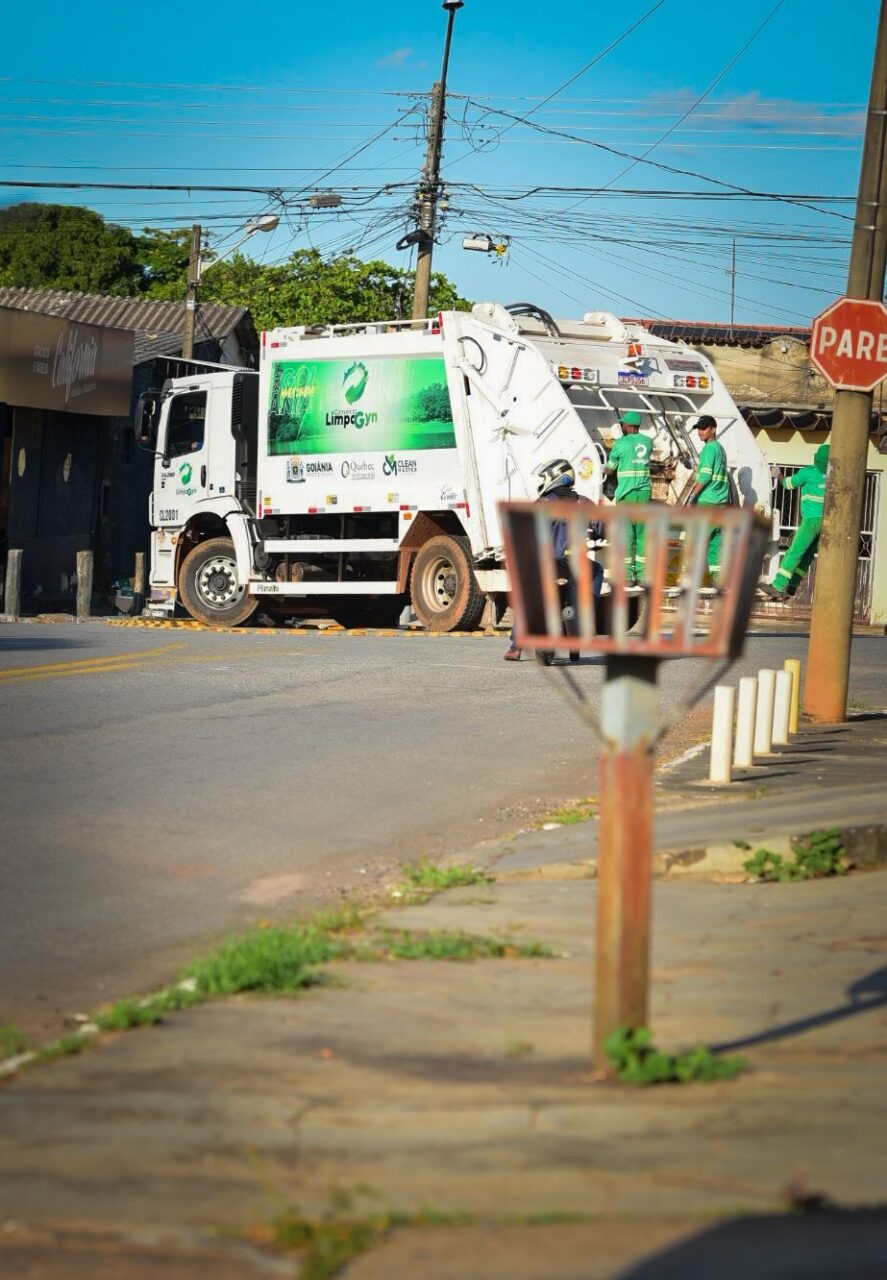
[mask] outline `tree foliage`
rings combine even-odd
[[[52,204],[22,203],[0,210],[0,285],[32,288],[50,288],[124,296],[139,293],[143,285],[144,269],[137,239],[125,228],[108,223],[98,214],[86,208]]]
[[[202,299],[248,306],[259,330],[289,325],[339,324],[374,320],[410,318],[412,308],[413,274],[380,260],[364,262],[352,254],[326,259],[316,250],[297,250],[283,265],[264,266],[238,254],[213,266],[200,285]],[[454,284],[438,272],[432,276],[429,312],[469,306],[468,302],[460,297]]]
[[[163,300],[184,300],[190,249],[190,228],[168,230],[146,227],[140,236],[105,220],[92,210],[76,206],[22,203],[0,211],[0,285],[71,290],[110,295],[137,296]],[[199,300],[248,307],[259,330],[288,325],[336,324],[411,317],[414,274],[381,260],[365,262],[350,253],[326,259],[315,249],[299,249],[283,264],[266,265],[238,253],[214,263],[206,254]],[[435,273],[431,283],[429,313],[470,306],[446,275]]]

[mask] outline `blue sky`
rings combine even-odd
[[[447,203],[436,262],[473,299],[533,300],[564,316],[590,309],[722,321],[728,319],[732,240],[737,242],[736,320],[749,323],[804,324],[844,288],[853,203],[813,203],[815,207],[723,195],[732,184],[760,192],[845,197],[855,196],[878,0],[848,0],[839,10],[818,0],[751,0],[735,7],[694,0],[665,0],[622,43],[550,102],[539,103],[651,9],[654,0],[625,0],[619,5],[563,0],[555,7],[528,0],[467,0],[456,18],[445,156]],[[406,266],[410,258],[393,247],[408,224],[412,184],[423,157],[422,97],[438,73],[446,18],[438,0],[328,0],[327,5],[257,6],[251,23],[243,5],[219,0],[189,39],[181,5],[159,0],[146,9],[134,34],[128,7],[43,0],[38,27],[24,5],[4,16],[6,58],[0,66],[0,165],[3,180],[98,181],[256,186],[255,194],[4,190],[3,203],[22,197],[85,204],[134,228],[204,223],[222,253],[236,241],[245,218],[279,207],[266,190],[281,190],[287,209],[277,233],[250,241],[249,252],[274,262],[311,243],[327,252],[348,249]],[[478,230],[511,245],[502,262],[461,249],[462,237]],[[344,205],[334,212],[311,212],[306,199],[317,187],[342,192]],[[629,162],[601,148],[637,155],[658,142],[648,158],[684,173]],[[663,138],[722,72],[723,78],[675,131]],[[766,26],[733,66],[745,43],[772,12]]]

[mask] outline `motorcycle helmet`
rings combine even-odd
[[[541,497],[557,489],[567,489],[575,486],[575,472],[571,463],[565,459],[555,459],[542,466],[538,472],[539,480],[537,490],[538,496]]]

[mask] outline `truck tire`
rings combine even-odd
[[[180,599],[191,617],[208,625],[237,626],[251,618],[258,608],[259,598],[249,595],[246,588],[238,584],[235,553],[233,543],[228,537],[215,537],[201,542],[187,554],[179,570],[178,583]]]
[[[419,550],[413,563],[410,584],[412,606],[420,622],[431,631],[446,632],[458,629],[473,629],[480,623],[486,601],[477,583],[472,567],[469,541],[465,537],[438,535],[428,540]]]

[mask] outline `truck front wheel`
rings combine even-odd
[[[208,625],[237,626],[251,618],[258,608],[258,598],[249,595],[246,588],[238,582],[235,552],[232,541],[225,537],[216,537],[201,542],[188,553],[181,565],[178,580],[180,598],[188,612],[194,619]]]
[[[477,583],[472,566],[468,538],[439,534],[423,544],[415,558],[410,579],[412,605],[420,622],[431,631],[446,632],[459,629],[472,629],[478,625],[483,613],[485,598]]]

